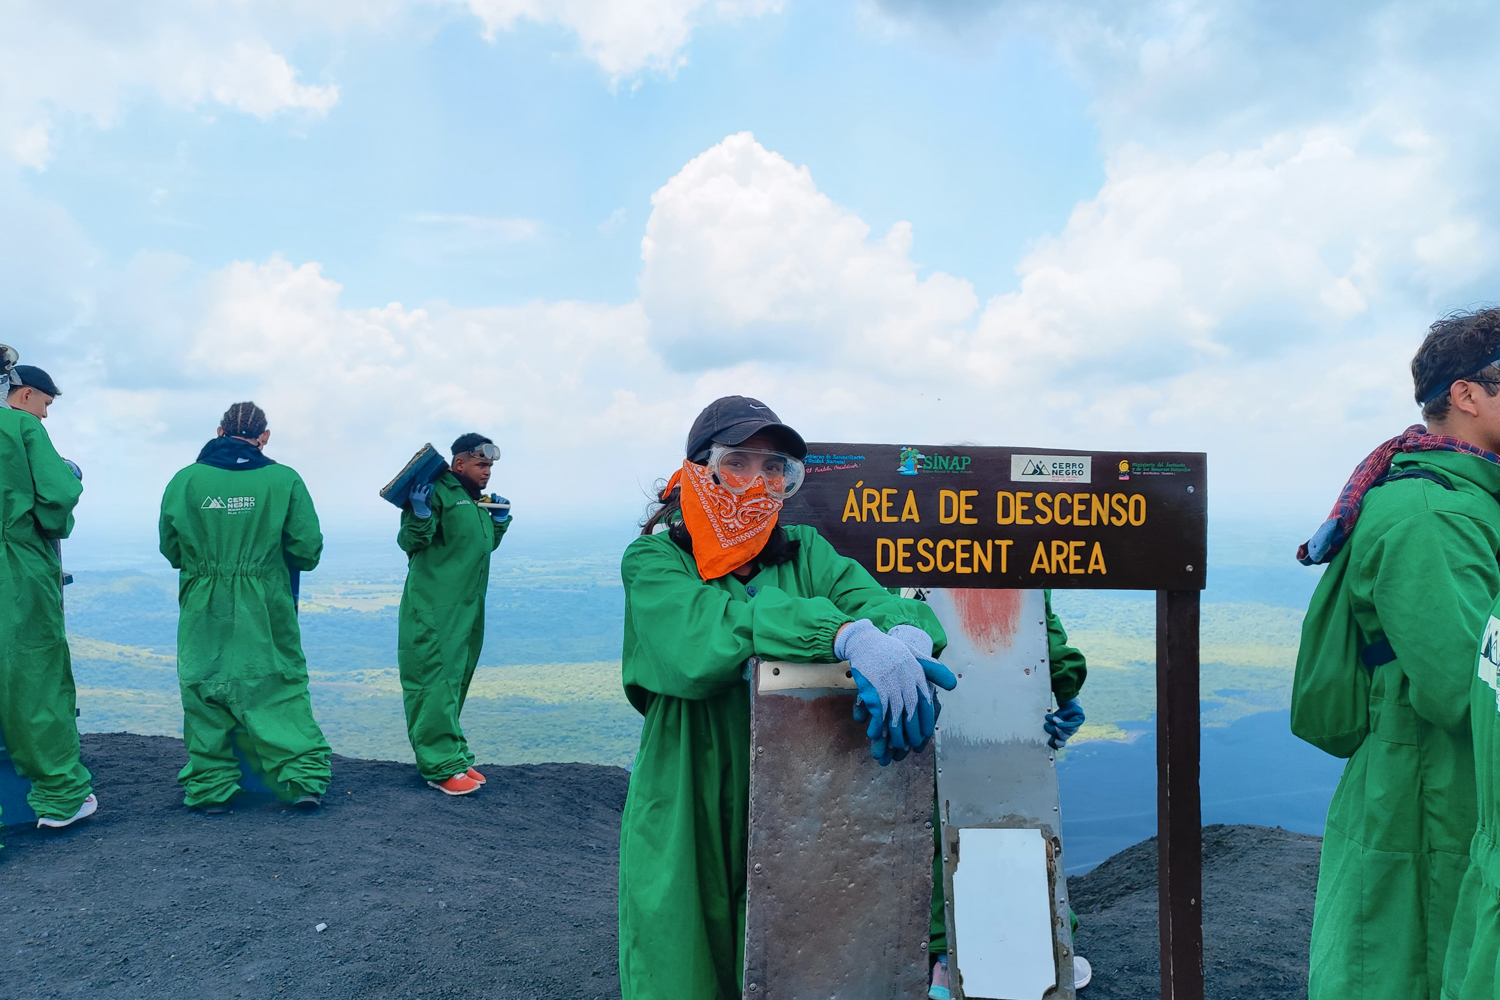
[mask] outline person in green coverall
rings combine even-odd
[[[178,668],[188,763],[179,774],[187,806],[215,814],[227,812],[231,798],[241,790],[236,746],[250,767],[282,798],[305,810],[318,807],[330,781],[330,748],[312,713],[291,574],[316,568],[324,543],[314,505],[299,474],[262,454],[269,437],[265,413],[251,401],[233,405],[224,415],[216,437],[204,446],[195,463],[178,472],[166,487],[160,508],[160,551],[179,573]]]
[[[780,526],[775,517],[807,450],[802,438],[762,403],[742,397],[726,397],[710,405],[694,422],[684,463],[621,561],[626,603],[622,665],[624,693],[645,720],[622,818],[619,864],[619,944],[622,1000],[737,1000],[741,997],[745,922],[750,702],[745,670],[751,655],[801,662],[850,661],[872,719],[886,719],[886,735],[872,737],[872,754],[888,761],[892,745],[917,748],[904,730],[908,712],[929,719],[936,694],[916,655],[930,655],[946,646],[946,636],[926,604],[890,595],[859,564],[838,554],[811,526]],[[743,476],[730,472],[737,455],[756,463]],[[931,766],[931,757],[922,756],[894,766]],[[955,683],[944,667],[943,687]]]
[[[0,635],[0,736],[19,776],[32,782],[28,800],[42,827],[64,827],[97,811],[97,799],[91,789],[91,775],[81,761],[76,720],[76,695],[64,625],[60,563],[53,541],[70,535],[74,521],[72,512],[82,493],[81,481],[71,464],[59,456],[41,422],[59,391],[49,375],[37,367],[5,365],[0,375],[0,389],[6,390],[0,406],[0,595]]]
[[[1435,1000],[1439,996],[1451,926],[1477,820],[1473,740],[1468,719],[1474,650],[1500,589],[1500,395],[1500,312],[1452,318],[1435,323],[1411,363],[1417,396],[1427,423],[1390,442],[1361,465],[1344,496],[1363,482],[1368,491],[1350,510],[1343,497],[1333,519],[1309,543],[1305,563],[1325,560],[1312,550],[1326,537],[1347,537],[1316,588],[1305,622],[1333,621],[1336,613],[1351,615],[1361,637],[1363,666],[1350,664],[1349,671],[1369,671],[1368,733],[1348,761],[1328,810],[1310,944],[1309,1000]],[[1302,699],[1323,698],[1302,661],[1322,646],[1305,624],[1293,699],[1293,719],[1321,708]],[[1389,481],[1371,488],[1368,475],[1382,470],[1389,456]]]
[[[471,795],[485,783],[460,725],[460,716],[483,644],[485,606],[491,558],[512,522],[509,502],[497,496],[488,508],[479,506],[499,450],[488,437],[469,432],[452,443],[453,465],[432,483],[414,488],[401,517],[398,544],[409,556],[409,567],[400,607],[398,631],[398,660],[408,732],[419,770],[429,786],[450,795]]]

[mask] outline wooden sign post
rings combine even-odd
[[[786,505],[783,522],[814,524],[841,554],[859,560],[884,586],[913,588],[1151,590],[1157,593],[1157,705],[1159,870],[1162,1000],[1202,1000],[1201,819],[1199,780],[1199,594],[1206,581],[1206,456],[1200,453],[1094,452],[997,447],[809,443],[806,484]]]

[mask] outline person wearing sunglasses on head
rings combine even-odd
[[[951,690],[954,676],[930,658],[947,640],[930,607],[889,593],[858,563],[842,556],[811,526],[779,524],[781,504],[801,486],[806,446],[801,436],[759,400],[736,396],[715,400],[698,416],[688,436],[685,458],[621,560],[626,602],[622,667],[624,693],[645,719],[622,819],[619,887],[620,975],[623,1000],[739,1000],[745,927],[750,722],[749,657],[798,662],[849,661],[860,688],[855,714],[867,722],[872,755],[883,764],[923,747],[931,735],[936,703],[933,682]]]
[[[483,494],[500,451],[490,438],[471,432],[453,441],[451,467],[431,483],[413,489],[401,517],[398,544],[408,555],[409,567],[400,607],[398,634],[398,660],[408,732],[420,773],[429,786],[450,795],[468,795],[485,783],[462,731],[460,715],[483,643],[485,602],[491,557],[512,522],[509,501]]]

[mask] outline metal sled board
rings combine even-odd
[[[752,661],[752,730],[744,996],[749,1000],[920,1000],[926,996],[934,839],[931,821],[934,790],[931,750],[881,768],[870,756],[863,726],[852,719],[854,692],[846,664],[814,666]]]
[[[1050,668],[1042,591],[933,589],[925,596],[949,636],[942,660],[960,678],[956,691],[943,695],[936,741],[951,985],[954,997],[981,1000],[1073,1000],[1073,956],[1065,878],[1062,873],[1059,798],[1053,754],[1041,725],[1051,703]],[[955,888],[961,898],[998,877],[996,869],[1008,867],[1045,878],[1047,911],[1032,905],[1000,908],[976,906],[955,914]],[[1020,942],[1046,945],[1043,961],[1052,971],[1039,978],[1034,961],[997,964],[992,960]],[[1003,849],[977,832],[988,830],[1035,831],[1037,855],[1019,855],[1021,840]]]

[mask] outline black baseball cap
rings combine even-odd
[[[62,394],[48,373],[38,367],[29,365],[15,365],[12,370],[13,380],[12,389],[16,388],[15,382],[19,382],[19,386],[28,386],[55,398]]]
[[[713,443],[737,445],[758,434],[764,433],[773,438],[779,449],[800,460],[807,455],[807,446],[800,434],[780,420],[774,411],[757,399],[741,396],[728,396],[715,400],[704,409],[693,423],[687,439],[686,454],[690,461],[703,462],[707,460]]]

